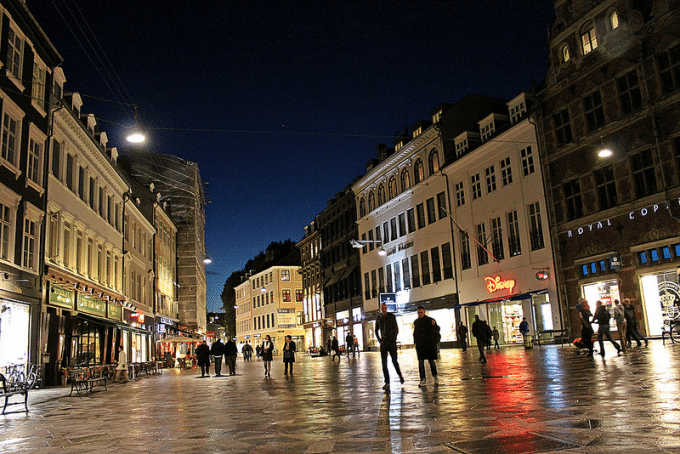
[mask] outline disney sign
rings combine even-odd
[[[510,279],[506,280],[502,280],[500,276],[496,276],[494,277],[485,277],[486,287],[489,293],[493,293],[502,290],[507,289],[510,293],[514,288],[515,284],[515,280]]]

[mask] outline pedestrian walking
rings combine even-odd
[[[599,326],[598,329],[598,340],[600,348],[600,354],[603,358],[605,356],[604,341],[604,336],[612,343],[616,349],[619,357],[621,353],[621,348],[618,343],[615,342],[611,336],[610,329],[610,321],[611,315],[607,309],[599,299],[596,303],[596,311],[591,322],[597,322]]]
[[[482,363],[486,363],[487,361],[484,351],[484,348],[486,341],[488,335],[486,321],[480,320],[479,315],[475,315],[475,320],[472,325],[472,334],[476,339],[478,348],[480,355],[479,359]]]
[[[459,320],[457,328],[457,332],[458,340],[460,341],[463,352],[466,352],[467,348],[467,338],[468,330],[467,326],[462,323],[463,322]]]
[[[332,340],[333,336],[329,337],[328,336],[327,343],[326,341],[327,346],[326,350],[330,356],[332,354],[331,352],[333,351],[332,346]]]
[[[387,305],[381,302],[380,309],[380,313],[377,318],[375,331],[377,339],[380,344],[380,349],[382,366],[385,383],[383,388],[386,392],[390,392],[390,380],[387,362],[387,355],[391,356],[393,366],[399,377],[402,384],[405,382],[397,359],[397,338],[399,330],[396,318],[392,313],[387,312]]]
[[[346,343],[346,349],[348,357],[349,359],[350,354],[353,350],[353,346],[354,338],[352,334],[348,333],[345,339]]]
[[[118,345],[118,361],[116,369],[114,376],[114,381],[128,381],[127,373],[128,373],[127,355],[122,345]]]
[[[357,336],[353,336],[353,352],[354,352],[360,356],[360,348]]]
[[[435,386],[439,384],[436,365],[437,353],[437,345],[440,339],[440,328],[434,319],[425,314],[425,309],[422,305],[417,308],[418,317],[414,322],[414,327],[413,336],[415,344],[418,361],[419,373],[420,380],[419,387],[426,387],[426,382],[425,361],[428,361]]]
[[[593,316],[587,301],[582,298],[576,306],[576,307],[580,314],[581,330],[581,346],[588,349],[588,356],[592,358],[593,354],[594,346],[592,338],[594,331],[591,325],[590,320]]]
[[[625,316],[625,309],[622,305],[618,299],[615,299],[614,312],[614,319],[616,323],[618,333],[621,344],[622,351],[626,353],[627,335],[626,336],[627,329],[627,322]]]
[[[225,348],[224,344],[222,343],[221,339],[218,339],[211,345],[210,352],[213,357],[214,361],[215,376],[221,376],[222,359],[224,354]]]
[[[249,345],[247,343],[242,346],[241,351],[244,361],[249,361],[248,354],[248,347]]]
[[[232,339],[228,339],[224,349],[225,361],[229,370],[229,375],[231,376],[235,375],[236,362],[238,351],[238,349],[235,343]]]
[[[495,348],[499,349],[500,347],[498,342],[500,335],[500,334],[496,326],[494,326],[492,332],[492,334],[494,342],[494,348]]]
[[[265,376],[270,377],[271,375],[271,365],[273,358],[273,352],[274,346],[272,341],[270,335],[266,335],[263,343],[260,349],[262,358],[264,363]]]
[[[634,306],[630,301],[630,300],[626,298],[622,302],[624,307],[625,315],[627,323],[627,330],[628,340],[629,346],[632,342],[633,337],[637,343],[637,347],[641,347],[641,341],[644,340],[646,348],[648,345],[648,340],[639,332],[637,318]]]
[[[491,343],[493,336],[493,332],[491,328],[488,324],[486,320],[484,320],[484,323],[487,331],[486,344],[487,350],[491,350]]]
[[[202,377],[205,377],[206,373],[209,377],[210,353],[210,349],[204,339],[201,344],[196,348],[195,353],[197,360],[198,365],[201,369]]]
[[[288,375],[288,370],[290,367],[290,375],[293,375],[293,365],[295,361],[296,344],[295,343],[290,335],[286,335],[283,350],[284,374],[284,375]]]
[[[338,339],[334,336],[333,335],[331,342],[331,348],[333,352],[332,357],[332,361],[334,361],[337,356],[339,363],[341,358],[340,354],[339,345]]]
[[[256,359],[259,359],[261,357],[262,353],[261,347],[262,346],[258,345],[256,347]]]

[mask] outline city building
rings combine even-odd
[[[45,218],[47,179],[49,126],[51,119],[50,99],[55,68],[62,63],[62,58],[28,10],[24,2],[19,0],[3,0],[0,4],[0,17],[2,21],[0,47],[1,63],[4,69],[0,75],[0,108],[2,135],[0,147],[0,368],[11,364],[40,363],[40,333],[45,324],[41,322],[42,279],[44,260]]]
[[[177,265],[176,264],[179,330],[191,334],[205,334],[207,321],[206,302],[206,284],[205,261],[207,257],[204,233],[206,200],[199,168],[197,164],[174,156],[147,152],[133,152],[126,159],[126,164],[132,177],[148,187],[152,182],[157,191],[165,195],[161,202],[167,202],[168,213],[177,230],[176,237]]]
[[[153,216],[156,233],[154,237],[155,264],[154,277],[154,311],[156,327],[156,340],[178,334],[178,328],[179,320],[177,296],[176,249],[176,239],[177,229],[166,211],[168,206],[167,202],[160,202],[164,198],[160,192],[156,192],[156,201],[153,205]],[[158,348],[162,350],[157,353],[157,358],[161,358],[165,352],[163,349],[171,348],[166,344],[158,344]]]
[[[359,251],[351,246],[350,241],[358,237],[356,221],[357,217],[356,200],[350,184],[326,203],[328,207],[317,216],[321,244],[320,259],[323,280],[322,284],[324,309],[328,320],[324,335],[324,343],[330,336],[335,335],[342,346],[345,342],[347,334],[357,337],[360,349],[364,348],[365,340],[363,325],[363,298],[361,294],[361,272]],[[327,328],[335,327],[335,333]]]
[[[498,329],[501,344],[515,344],[523,341],[518,325],[526,316],[532,335],[540,335],[547,341],[563,329],[563,318],[558,299],[551,243],[547,220],[547,211],[538,152],[537,130],[529,115],[536,103],[529,93],[523,93],[508,102],[505,113],[492,112],[479,121],[475,130],[463,132],[456,137],[456,158],[441,169],[446,181],[448,197],[441,203],[437,202],[437,222],[451,213],[451,234],[439,240],[448,242],[452,234],[455,254],[454,269],[451,269],[450,244],[441,244],[444,282],[454,276],[461,307],[460,319],[469,326],[476,315]],[[451,338],[456,327],[447,320],[442,326],[442,338]],[[437,263],[432,252],[430,263]],[[470,340],[473,344],[477,341],[472,336]]]
[[[540,94],[542,116],[540,122],[542,160],[551,210],[551,232],[555,242],[561,301],[568,304],[572,330],[580,331],[578,314],[574,308],[580,298],[586,298],[592,307],[598,299],[609,305],[616,299],[629,299],[637,309],[640,327],[649,335],[660,335],[665,322],[678,316],[680,300],[678,269],[680,261],[680,126],[677,121],[680,110],[680,9],[675,1],[575,1],[555,1],[556,18],[549,35],[549,67],[546,77],[546,88]]]
[[[324,297],[322,282],[322,272],[320,256],[321,250],[321,237],[318,227],[318,222],[316,219],[305,227],[305,235],[296,245],[301,255],[301,265],[299,270],[302,280],[303,302],[302,323],[305,330],[306,348],[311,351],[325,345],[326,340],[333,329],[333,325],[328,323],[325,316]]]
[[[453,230],[450,218],[446,215],[448,204],[447,180],[440,169],[456,159],[454,139],[466,131],[475,131],[481,119],[494,112],[501,113],[508,111],[504,100],[470,94],[455,104],[441,104],[431,113],[433,121],[419,121],[412,129],[411,135],[397,138],[394,149],[378,145],[378,158],[367,163],[367,174],[352,185],[358,211],[358,236],[354,244],[362,246],[360,264],[363,275],[363,286],[365,329],[365,348],[377,348],[374,329],[380,301],[387,301],[389,310],[396,311],[400,326],[399,341],[404,345],[413,344],[411,323],[417,317],[416,308],[422,304],[441,326],[455,326],[460,317],[455,308],[460,305],[458,282],[454,277]],[[442,343],[455,342],[455,330],[443,330]]]

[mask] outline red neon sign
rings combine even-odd
[[[487,283],[486,287],[489,293],[493,293],[502,290],[507,289],[510,293],[514,288],[515,284],[515,280],[510,279],[506,280],[501,280],[501,276],[496,276],[494,277],[485,277],[485,280]]]

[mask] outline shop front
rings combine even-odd
[[[128,355],[128,361],[132,363],[140,363],[155,360],[154,355],[155,351],[153,337],[155,317],[140,311],[132,311],[124,308],[124,320],[129,325],[120,327],[124,330],[124,334],[128,339],[129,344]]]
[[[661,336],[663,326],[671,321],[677,322],[680,315],[680,278],[676,269],[642,275],[640,278],[640,283],[645,324],[645,329],[649,336]]]
[[[30,305],[17,301],[5,299],[0,299],[0,369],[13,364],[27,364],[29,356],[29,338],[30,316]]]

